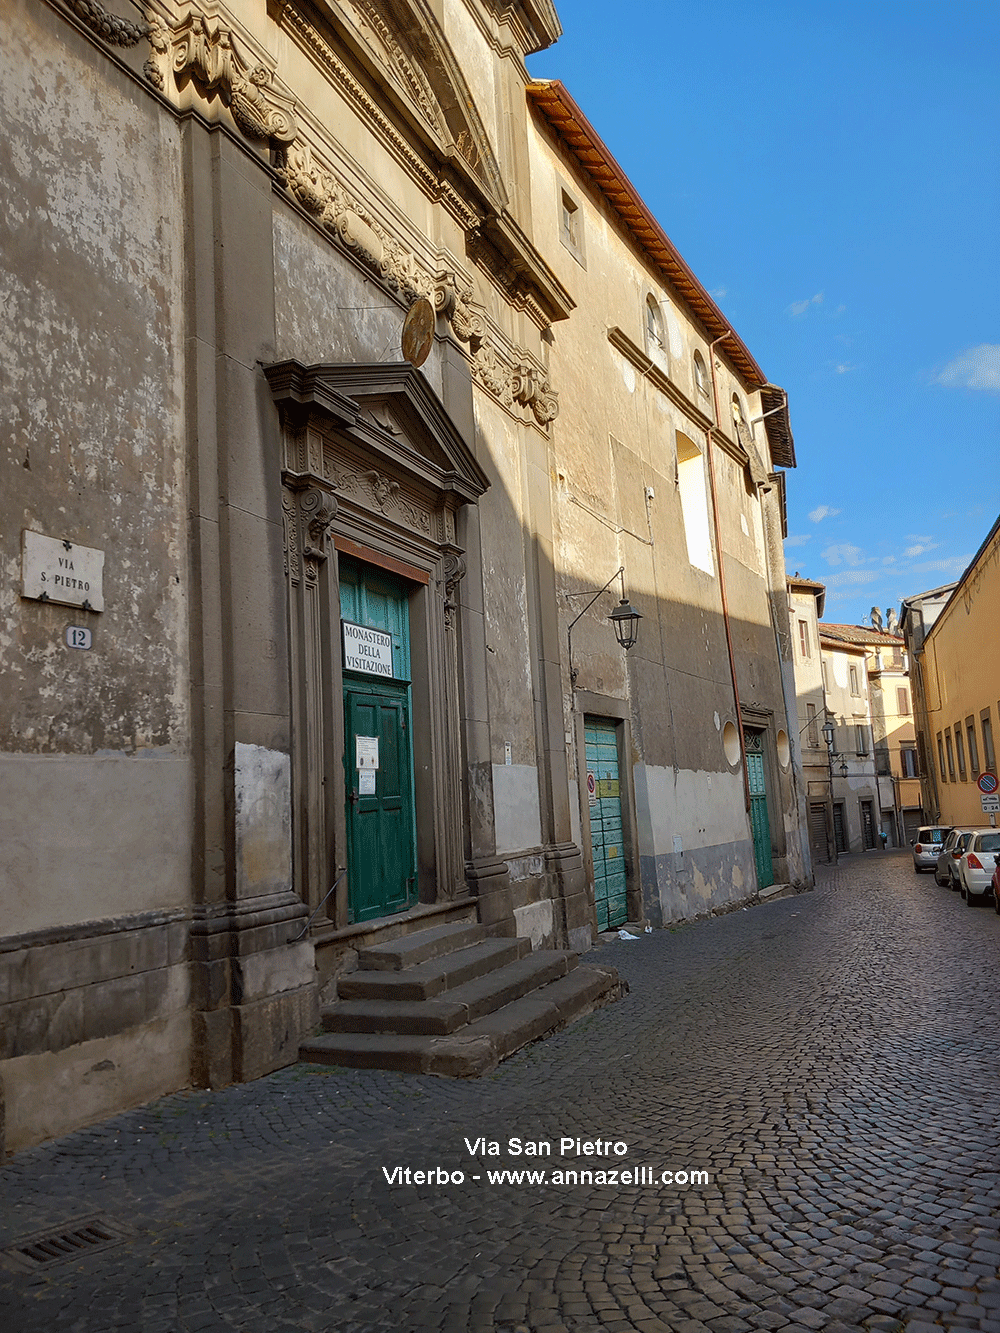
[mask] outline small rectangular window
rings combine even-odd
[[[937,744],[939,772],[942,782],[948,782],[944,753],[942,733],[937,733]]]
[[[970,716],[966,720],[966,731],[970,771],[974,777],[980,773],[978,749],[974,718]]]
[[[851,694],[856,696],[860,694],[859,684],[858,669],[854,663],[849,666],[850,690]]]
[[[990,709],[986,708],[980,714],[983,743],[983,754],[986,770],[996,774],[996,760],[994,747]]]
[[[823,685],[825,691],[829,690],[827,665],[827,661],[824,657],[821,662],[821,670]]]
[[[944,733],[947,756],[947,763],[949,778],[950,781],[955,782],[956,778],[953,746],[950,727]]]
[[[962,782],[967,781],[967,777],[964,744],[961,724],[956,722],[953,729],[959,776]]]
[[[906,687],[897,687],[897,699],[898,713],[902,716],[909,715],[910,711],[909,692]]]
[[[918,778],[917,750],[911,748],[902,748],[900,752],[902,775],[905,778]]]
[[[867,756],[869,751],[868,746],[868,730],[866,725],[856,725],[856,742],[857,754],[861,756]]]
[[[803,620],[799,620],[798,625],[799,630],[800,650],[803,658],[810,658],[810,648],[809,629],[807,621]]]

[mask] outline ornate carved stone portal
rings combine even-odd
[[[282,420],[284,553],[289,599],[293,712],[295,883],[311,910],[317,908],[348,858],[347,839],[339,562],[343,557],[388,571],[409,591],[414,766],[420,777],[415,793],[419,901],[430,904],[466,895],[477,881],[466,869],[476,860],[464,814],[464,787],[460,664],[484,649],[463,621],[463,583],[479,553],[465,551],[457,538],[462,507],[476,504],[488,485],[487,478],[434,393],[416,369],[408,364],[306,366],[288,361],[265,369]],[[349,925],[346,886],[317,916],[321,936]]]

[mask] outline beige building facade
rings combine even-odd
[[[823,651],[820,640],[820,625],[825,605],[825,585],[796,575],[788,577],[789,637],[793,656],[796,699],[796,742],[801,758],[807,810],[808,837],[813,865],[834,862],[837,854],[833,798],[833,775],[830,751],[823,728],[828,722]]]
[[[325,990],[366,945],[432,924],[476,920],[491,934],[580,950],[623,919],[669,922],[810,878],[781,538],[784,470],[795,462],[787,405],[659,228],[563,88],[529,80],[524,58],[560,35],[549,0],[276,0],[272,3],[152,0],[141,16],[122,0],[14,0],[5,14],[0,99],[7,126],[0,282],[12,332],[0,350],[11,406],[2,525],[0,764],[4,783],[0,1081],[7,1148],[21,1147],[180,1087],[251,1079],[293,1060]],[[637,644],[624,654],[606,618],[626,594],[642,616]]]
[[[952,825],[986,826],[996,812],[985,810],[980,780],[994,792],[997,773],[996,729],[1000,724],[1000,676],[992,650],[1000,611],[1000,523],[998,519],[958,583],[904,600],[901,623],[914,659],[915,701],[920,748],[927,754],[923,797],[930,817]],[[997,803],[986,794],[987,805]]]

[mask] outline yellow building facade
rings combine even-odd
[[[922,737],[933,772],[941,822],[961,825],[989,825],[990,813],[984,810],[979,780],[985,774],[997,775],[995,731],[1000,720],[1000,675],[994,650],[1000,607],[1000,519],[997,520],[914,655],[919,659],[922,698],[916,701],[920,723],[926,718],[926,734]]]

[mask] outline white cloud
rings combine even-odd
[[[800,316],[806,312],[811,305],[823,304],[823,293],[821,292],[809,298],[791,303],[787,308],[787,312],[795,317]]]
[[[918,543],[924,543],[932,541],[932,535],[928,534],[927,535],[917,534],[908,534],[908,539],[913,542]]]
[[[937,377],[936,382],[947,387],[960,387],[997,393],[1000,389],[1000,345],[982,344],[964,351],[947,364]]]
[[[905,548],[903,554],[905,558],[911,559],[916,558],[936,548],[941,544],[925,539],[917,539],[914,545]]]
[[[785,547],[795,547],[802,546],[808,542],[812,537],[808,534],[788,536],[785,540]]]
[[[972,553],[966,555],[921,563],[913,566],[913,572],[942,572],[956,577],[964,571],[972,560]]]
[[[715,300],[725,298],[728,294],[728,289],[723,286],[713,290],[711,294]]]
[[[857,586],[868,584],[879,580],[882,576],[881,572],[870,570],[846,570],[833,575],[827,576],[822,580],[827,587],[838,587],[850,585]]]
[[[842,363],[836,365],[836,374],[845,374],[857,368],[856,366],[846,363]]]
[[[808,514],[809,519],[815,523],[821,522],[824,518],[836,516],[840,513],[839,509],[832,508],[826,505],[820,505]]]
[[[842,563],[851,566],[858,566],[863,561],[863,551],[858,547],[849,543],[833,544],[822,552],[823,557],[830,565],[838,565]]]

